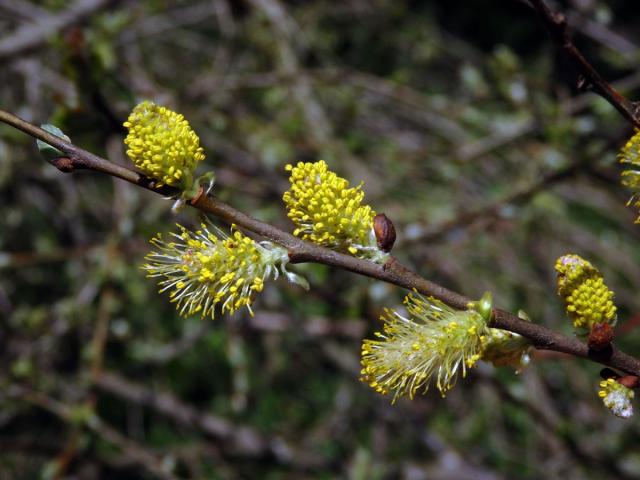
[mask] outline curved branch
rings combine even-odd
[[[334,251],[300,239],[271,225],[251,217],[211,195],[202,195],[190,201],[193,207],[213,215],[228,223],[236,225],[288,248],[291,263],[312,262],[340,268],[434,297],[457,309],[466,309],[471,299],[427,280],[403,265],[393,256],[384,266]],[[640,361],[614,348],[604,354],[591,351],[585,343],[553,331],[541,325],[522,320],[515,314],[499,309],[494,309],[490,326],[518,333],[530,340],[534,348],[557,351],[593,361],[633,375],[640,375]],[[179,194],[178,190],[170,187],[154,188],[154,180],[127,168],[119,166],[107,160],[82,149],[29,123],[10,113],[0,110],[0,120],[64,152],[68,156],[50,162],[64,172],[71,172],[77,169],[89,169],[112,176],[165,196]]]
[[[573,42],[566,18],[563,14],[555,12],[548,6],[544,0],[529,0],[530,4],[538,13],[554,41],[557,49],[573,64],[580,73],[577,83],[578,88],[591,90],[602,97],[621,113],[624,118],[636,128],[640,128],[640,111],[637,102],[632,102],[621,94],[608,82],[598,72],[585,58]]]

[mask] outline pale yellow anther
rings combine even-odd
[[[162,290],[170,289],[169,295],[181,315],[187,315],[198,312],[203,316],[214,316],[216,306],[221,306],[222,312],[232,313],[242,307],[247,307],[250,312],[254,293],[262,291],[265,277],[276,276],[278,271],[286,273],[289,279],[292,274],[284,271],[284,265],[289,258],[286,249],[267,242],[257,243],[236,230],[229,238],[221,232],[212,233],[204,224],[198,232],[191,232],[178,225],[180,232],[172,235],[181,241],[165,242],[160,234],[150,242],[158,249],[146,256],[148,263],[143,267],[151,277],[159,277]]]
[[[458,374],[465,377],[467,369],[473,367],[481,357],[481,353],[488,328],[482,316],[473,310],[457,311],[432,298],[427,299],[411,293],[404,301],[410,315],[408,319],[387,308],[383,317],[385,334],[375,332],[376,340],[364,340],[361,350],[362,354],[362,379],[380,393],[394,392],[394,399],[405,394],[412,399],[419,390],[427,390],[432,379],[443,395],[454,385]]]

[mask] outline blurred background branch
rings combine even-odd
[[[637,128],[640,128],[640,111],[637,103],[632,102],[622,95],[608,82],[602,76],[587,60],[573,42],[566,17],[560,13],[554,12],[544,0],[529,0],[533,7],[539,14],[561,54],[565,55],[568,62],[572,63],[579,73],[576,83],[577,89],[591,90],[600,95],[618,110],[622,116]],[[607,35],[604,40],[611,39]]]

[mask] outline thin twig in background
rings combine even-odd
[[[9,58],[17,56],[40,46],[51,38],[50,37],[63,29],[80,21],[91,15],[100,9],[107,7],[116,2],[113,0],[79,0],[60,13],[53,15],[49,15],[34,23],[28,23],[18,29],[10,35],[0,39],[0,59],[5,60]]]
[[[30,21],[37,17],[44,18],[49,16],[50,12],[43,8],[39,7],[28,1],[16,0],[0,0],[0,9],[10,14],[20,17],[25,20]]]
[[[305,337],[314,338],[328,337],[333,338],[345,338],[357,340],[361,339],[366,332],[367,326],[364,320],[345,319],[336,321],[326,317],[313,316],[305,318],[304,323],[296,323],[287,312],[261,311],[256,311],[253,316],[240,320],[240,328],[245,326],[249,329],[267,333],[280,333],[295,329],[300,330]],[[140,356],[140,361],[145,364],[156,365],[166,364],[192,349],[194,345],[211,331],[213,325],[209,322],[200,322],[192,328],[187,329],[183,336],[170,343],[154,344]]]
[[[126,437],[105,423],[94,414],[82,424],[105,441],[117,447],[121,455],[127,458],[137,465],[141,466],[161,480],[177,480],[178,478],[168,471],[166,467],[162,465],[162,460],[132,440]],[[5,394],[11,398],[18,398],[43,409],[58,417],[65,422],[73,424],[78,422],[77,415],[70,406],[61,403],[55,399],[41,392],[36,392],[18,385],[12,385]]]
[[[532,6],[538,13],[554,41],[557,49],[573,64],[580,73],[577,83],[578,88],[591,90],[601,96],[620,112],[624,118],[637,128],[640,128],[640,114],[637,102],[632,102],[621,94],[599,74],[597,70],[587,61],[572,41],[571,33],[564,15],[554,11],[542,0],[529,0]]]
[[[545,189],[550,186],[570,178],[583,167],[586,162],[582,160],[577,160],[562,168],[542,176],[534,182],[527,186],[520,188],[500,199],[492,203],[474,210],[459,213],[456,217],[432,227],[420,234],[407,240],[404,244],[429,243],[439,239],[458,228],[467,227],[480,219],[499,216],[502,210],[509,205],[516,205],[526,201]]]
[[[456,123],[433,109],[425,95],[409,86],[380,77],[370,73],[349,68],[341,67],[339,68],[320,68],[316,69],[302,68],[294,72],[274,71],[259,73],[252,73],[203,75],[197,78],[187,94],[194,99],[198,99],[208,95],[210,91],[217,90],[259,89],[295,83],[302,77],[308,82],[314,84],[345,85],[386,98],[390,99],[419,113],[420,121],[427,127],[435,133],[453,144],[469,141],[469,134]]]
[[[129,402],[149,408],[181,425],[197,429],[209,437],[223,443],[232,454],[248,457],[271,457],[280,463],[294,465],[307,468],[317,466],[319,461],[316,457],[296,451],[294,446],[277,437],[268,437],[251,428],[233,423],[221,417],[216,416],[204,411],[200,411],[185,403],[169,393],[151,390],[140,384],[133,382],[113,373],[104,372],[93,380],[95,388]]]
[[[332,129],[322,106],[316,98],[307,79],[297,74],[300,69],[297,53],[292,43],[300,44],[301,33],[282,5],[276,0],[249,0],[252,4],[266,15],[272,25],[277,49],[279,66],[284,74],[291,76],[295,79],[292,86],[293,96],[302,112],[311,136],[318,147],[327,143],[333,136]]]

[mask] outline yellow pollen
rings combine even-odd
[[[204,159],[203,149],[199,145],[199,139],[182,115],[148,101],[144,101],[135,107],[123,125],[129,130],[124,142],[128,148],[126,153],[132,161],[144,174],[157,180],[157,186],[172,185],[186,176],[191,179],[193,172],[200,161]]]

